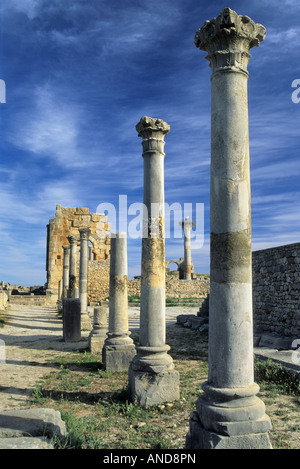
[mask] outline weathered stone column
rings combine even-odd
[[[70,246],[63,246],[64,257],[63,258],[63,280],[62,278],[63,283],[63,287],[62,298],[67,298],[67,294],[69,287],[69,273],[70,253]]]
[[[197,31],[194,41],[197,47],[208,52],[207,58],[212,69],[211,86],[211,200],[210,204],[211,244],[210,296],[209,315],[209,366],[208,381],[203,384],[204,396],[199,398],[196,404],[197,412],[192,414],[187,442],[187,448],[239,448],[244,449],[271,448],[268,433],[271,427],[270,420],[266,415],[264,403],[256,396],[260,388],[254,381],[252,309],[251,223],[247,85],[248,75],[247,68],[250,47],[258,46],[265,36],[265,28],[259,24],[255,24],[248,16],[239,16],[227,7],[214,20],[205,22],[202,28]]]
[[[143,138],[144,178],[144,188],[143,201],[144,205],[142,251],[141,282],[140,333],[137,355],[132,362],[129,371],[129,381],[132,398],[136,397],[141,405],[148,406],[168,401],[179,399],[179,373],[175,371],[173,361],[168,352],[170,348],[165,342],[166,338],[165,311],[165,259],[164,196],[164,137],[169,131],[169,125],[162,120],[143,116],[136,128],[139,136]]]
[[[59,280],[58,283],[58,300],[59,302],[62,298],[62,280]]]
[[[90,228],[79,228],[80,238],[80,256],[79,279],[79,296],[81,304],[81,328],[87,330],[92,330],[91,321],[88,314],[87,310],[88,304],[88,269],[89,251],[88,247],[89,237],[91,233]]]
[[[107,337],[108,327],[108,305],[102,305],[94,308],[94,320],[93,329],[89,336],[89,351],[92,353],[102,353],[103,346],[105,341]]]
[[[105,368],[114,371],[127,371],[129,367],[130,362],[136,354],[135,347],[133,341],[130,337],[130,333],[128,329],[128,288],[127,265],[127,242],[126,233],[117,233],[111,235],[110,268],[109,308],[109,330],[103,347],[102,356],[102,360]]]
[[[193,221],[188,221],[187,217],[184,221],[180,222],[180,226],[183,228],[184,232],[184,279],[187,280],[191,280],[192,265],[191,248],[191,231],[195,224]]]
[[[70,244],[70,252],[69,273],[69,284],[68,297],[71,298],[75,298],[76,296],[76,269],[77,247],[77,238],[73,236],[72,236],[67,237],[67,238]]]

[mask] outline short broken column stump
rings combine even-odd
[[[108,328],[108,323],[107,319],[108,315],[108,306],[102,305],[94,308],[94,325],[92,330],[89,336],[89,351],[92,353],[102,353],[102,349],[107,336]]]
[[[81,306],[80,299],[76,298],[64,298],[63,301],[63,338],[65,342],[76,342],[81,340]]]
[[[130,337],[131,333],[128,329],[128,289],[127,266],[127,233],[115,233],[111,234],[110,271],[109,309],[109,331],[103,347],[102,356],[102,361],[105,369],[115,372],[127,371],[130,363],[136,353],[134,342]]]

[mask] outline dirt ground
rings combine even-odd
[[[4,328],[0,330],[0,338],[2,346],[0,369],[0,410],[5,410],[21,408],[28,399],[35,387],[36,382],[44,375],[49,372],[49,364],[46,362],[54,355],[65,354],[72,350],[71,346],[62,341],[62,324],[61,320],[57,318],[55,307],[26,306],[22,305],[12,305],[5,312],[6,324]],[[79,345],[85,348],[86,344],[83,340],[82,343],[75,345],[77,350]]]

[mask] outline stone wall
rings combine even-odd
[[[88,268],[88,302],[96,302],[104,299],[109,297],[109,283],[110,265],[110,261],[111,260],[107,259],[102,261],[89,261]]]
[[[300,339],[300,243],[299,243],[253,252],[253,296],[254,328],[256,333],[269,333],[283,337],[294,339]]]
[[[193,280],[184,280],[168,279],[168,276],[166,279],[166,298],[195,298],[202,297],[206,296],[209,292],[209,278],[205,279],[200,278]],[[128,296],[140,296],[140,279],[136,279],[130,280],[129,278],[128,283]]]
[[[97,302],[109,297],[109,283],[110,261],[108,259],[103,261],[89,261],[88,274],[88,302]],[[206,297],[209,292],[209,276],[205,276],[192,280],[180,280],[172,278],[166,277],[166,298],[191,298]],[[128,296],[136,296],[140,297],[140,278],[128,279]]]

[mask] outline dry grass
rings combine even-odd
[[[60,411],[68,426],[70,436],[62,448],[137,449],[177,449],[185,447],[185,440],[189,425],[189,413],[195,409],[195,401],[202,392],[201,383],[207,379],[207,334],[180,327],[174,324],[167,327],[167,342],[171,347],[170,353],[174,360],[175,367],[180,373],[180,401],[156,406],[146,409],[131,401],[127,390],[128,380],[127,373],[111,373],[103,370],[101,356],[88,353],[71,353],[64,359],[55,357],[55,351],[52,362],[56,367],[37,384],[31,402],[32,406],[52,407]],[[263,382],[261,396],[266,404],[268,414],[271,418],[273,426],[271,437],[273,447],[280,449],[300,449],[299,408],[299,388],[290,395],[282,384]],[[133,334],[133,338],[137,343],[138,337]]]

